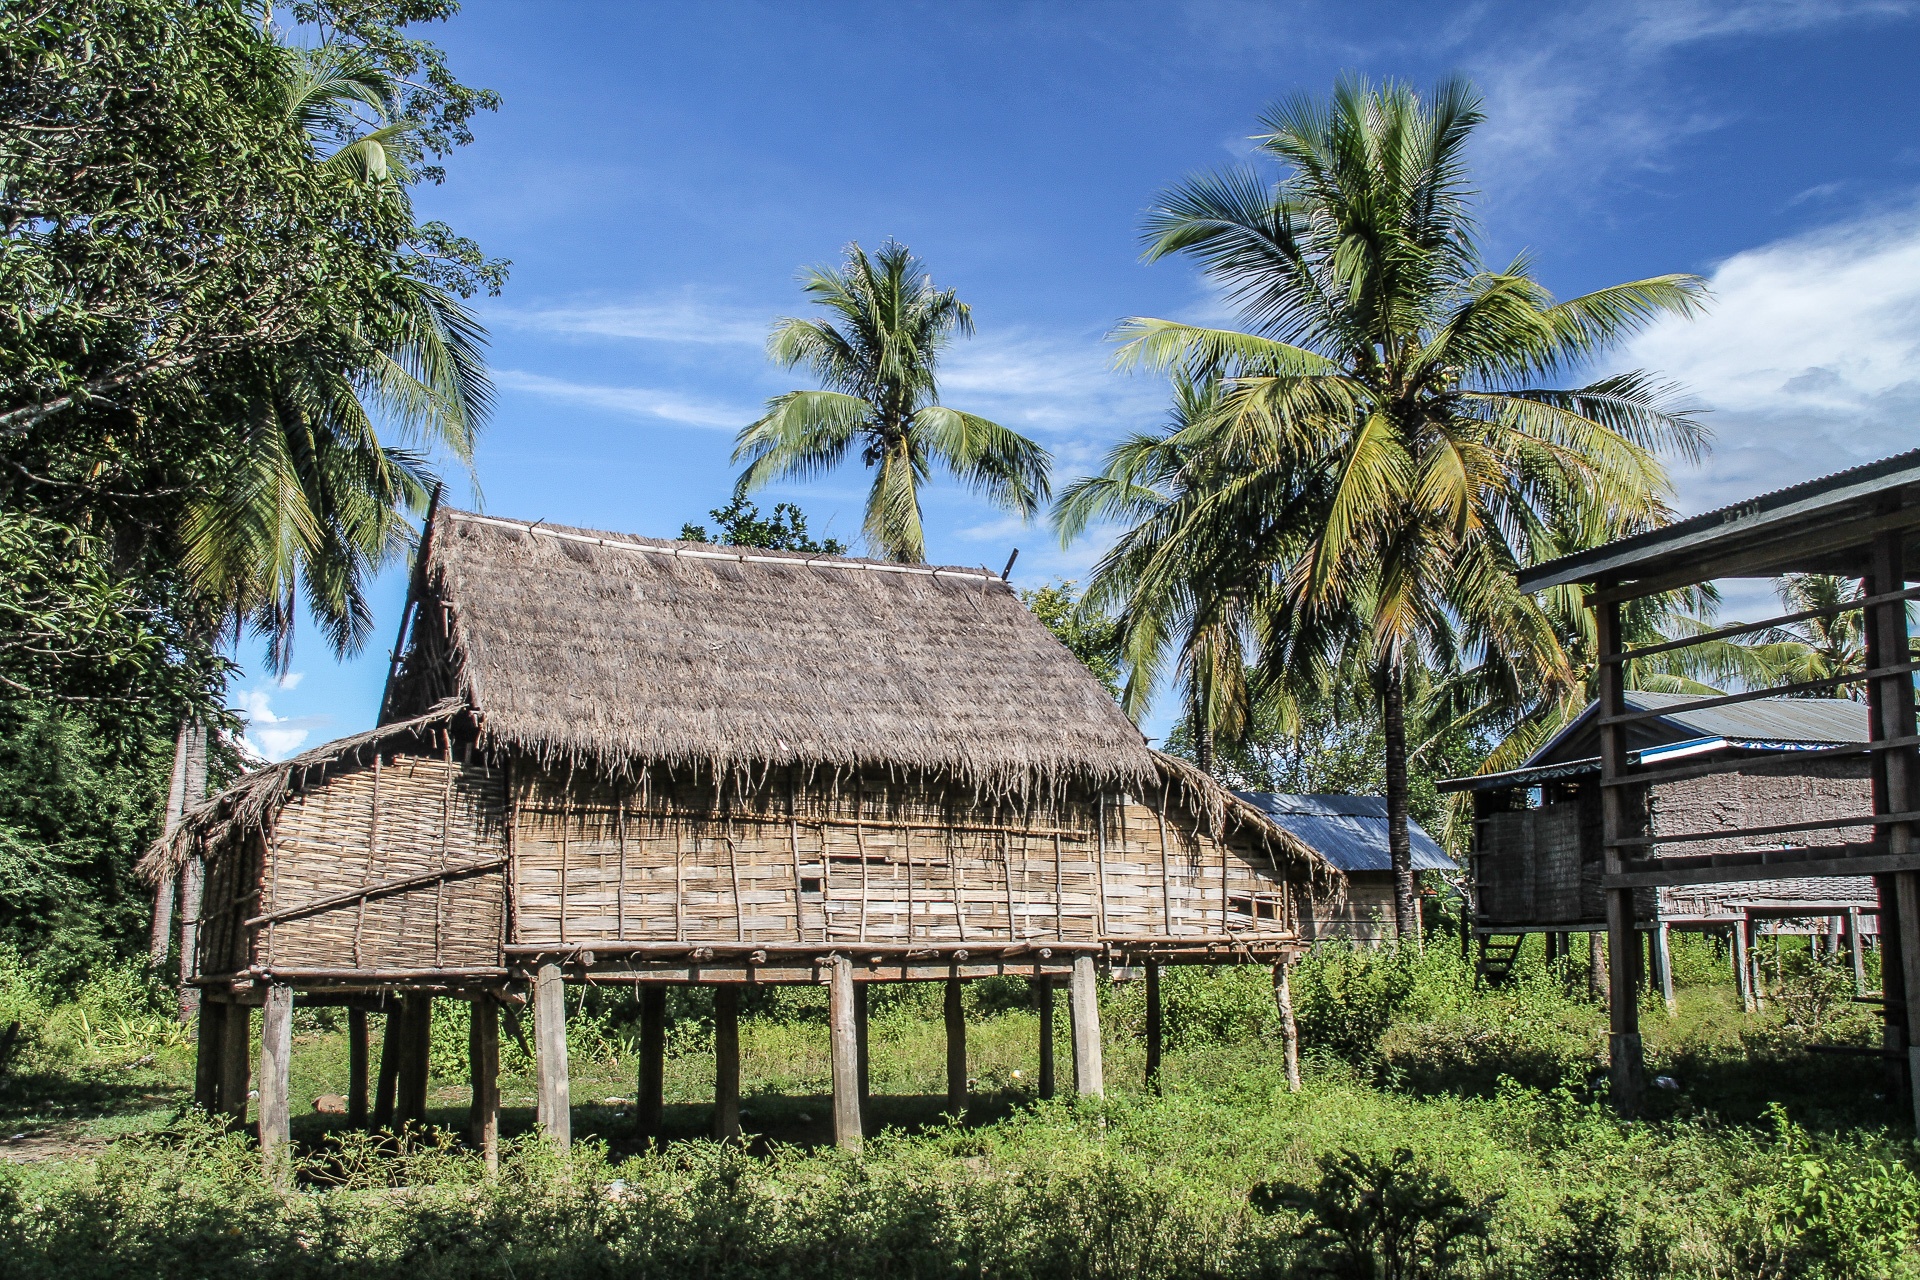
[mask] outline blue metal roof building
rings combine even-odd
[[[1262,810],[1269,818],[1305,842],[1343,873],[1391,871],[1386,802],[1382,796],[1235,792],[1239,797]],[[1413,870],[1456,871],[1459,867],[1418,824],[1408,819]]]

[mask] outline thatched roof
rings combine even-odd
[[[620,771],[647,760],[731,770],[793,765],[825,769],[868,767],[947,773],[988,792],[1022,794],[1068,781],[1136,788],[1157,774],[1143,738],[1089,671],[1029,613],[1006,582],[983,569],[945,568],[710,546],[501,519],[442,509],[425,551],[426,614],[446,619],[455,690],[472,706],[485,741],[550,758],[594,762]]]
[[[412,746],[465,714],[466,708],[456,699],[448,699],[424,714],[329,742],[302,754],[248,772],[224,790],[188,810],[172,834],[151,845],[138,864],[137,873],[151,884],[178,870],[193,854],[212,855],[234,839],[261,830],[286,798],[338,768],[360,768],[373,754]]]

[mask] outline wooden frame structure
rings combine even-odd
[[[1920,450],[1806,483],[1533,568],[1519,576],[1523,591],[1585,585],[1597,630],[1602,827],[1606,857],[1603,879],[1609,942],[1611,1083],[1615,1103],[1631,1114],[1644,1097],[1644,1063],[1635,1000],[1634,894],[1645,889],[1801,877],[1873,875],[1878,886],[1884,977],[1884,1054],[1920,1115],[1920,849],[1913,840],[1920,817],[1920,734],[1916,734],[1913,654],[1907,626],[1908,603],[1920,597],[1908,565],[1920,568]],[[1825,693],[1857,684],[1865,689],[1869,715],[1868,741],[1811,752],[1777,753],[1782,760],[1863,758],[1871,762],[1872,810],[1856,819],[1820,823],[1860,832],[1861,837],[1814,847],[1697,855],[1674,851],[1674,840],[1649,831],[1648,795],[1662,786],[1756,763],[1715,761],[1642,768],[1629,762],[1626,729],[1652,713],[1628,708],[1623,667],[1634,658],[1856,610],[1863,614],[1867,656],[1864,668],[1813,681],[1694,700],[1691,707],[1723,706],[1781,695]],[[1809,610],[1634,649],[1621,641],[1621,605],[1649,595],[1726,578],[1768,578],[1791,572],[1835,574],[1860,579],[1861,598],[1830,608]],[[1777,826],[1755,825],[1721,833],[1740,837],[1782,833]]]
[[[441,512],[431,521],[383,725],[251,774],[191,814],[145,864],[156,880],[190,861],[205,866],[206,904],[192,967],[203,1001],[198,1099],[212,1111],[246,1115],[251,1008],[267,1009],[259,1085],[263,1149],[271,1156],[289,1137],[285,1038],[294,1001],[346,1004],[351,1020],[350,1118],[407,1125],[426,1118],[428,1042],[436,997],[469,1003],[473,1142],[497,1158],[499,1021],[531,1006],[540,1126],[559,1143],[570,1141],[565,984],[638,987],[641,1015],[638,1116],[644,1133],[661,1131],[666,985],[710,985],[716,994],[715,1137],[739,1134],[738,993],[744,985],[820,984],[829,990],[836,1142],[857,1150],[866,1089],[865,990],[873,982],[945,982],[950,1110],[966,1107],[964,981],[1000,973],[1036,979],[1042,1038],[1041,1093],[1051,1094],[1051,988],[1067,984],[1076,1092],[1103,1092],[1095,968],[1146,966],[1152,995],[1162,963],[1289,962],[1314,883],[1338,880],[1312,849],[1188,764],[1152,752],[1091,677],[991,574],[699,548]],[[388,1014],[373,1089],[365,1014]],[[742,674],[739,657],[764,629],[772,658]],[[962,723],[910,722],[908,696]],[[770,701],[828,691],[822,715]],[[637,690],[631,672],[653,661],[666,677]],[[1158,1008],[1149,1013],[1149,1076],[1157,1069]],[[755,597],[739,623],[726,614],[743,588]]]

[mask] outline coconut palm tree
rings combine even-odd
[[[1558,302],[1533,278],[1525,257],[1493,270],[1481,258],[1471,214],[1463,152],[1483,113],[1465,80],[1446,81],[1424,100],[1408,87],[1347,78],[1325,103],[1298,96],[1264,115],[1259,147],[1289,169],[1276,186],[1247,171],[1194,177],[1170,191],[1148,215],[1147,258],[1191,253],[1243,314],[1244,332],[1137,317],[1120,325],[1123,364],[1222,371],[1229,379],[1228,408],[1181,444],[1245,458],[1249,467],[1214,487],[1184,518],[1195,541],[1231,546],[1242,529],[1267,529],[1275,515],[1273,472],[1321,471],[1328,490],[1299,553],[1261,564],[1262,660],[1271,671],[1328,656],[1361,622],[1385,725],[1389,828],[1400,929],[1417,926],[1407,830],[1405,679],[1415,663],[1450,671],[1491,653],[1535,687],[1564,687],[1572,678],[1549,617],[1514,585],[1532,536],[1558,512],[1588,503],[1637,522],[1667,519],[1663,449],[1698,457],[1705,435],[1662,385],[1635,371],[1565,390],[1553,384],[1656,316],[1695,314],[1705,285],[1693,275],[1657,276]]]
[[[889,241],[871,259],[856,243],[848,247],[841,267],[811,269],[802,275],[803,290],[833,319],[782,318],[767,342],[770,357],[787,368],[805,365],[825,384],[823,390],[790,392],[769,400],[765,415],[739,432],[733,460],[748,463],[739,481],[744,493],[781,478],[814,476],[833,469],[858,442],[864,463],[875,471],[863,525],[870,547],[884,558],[917,564],[926,558],[919,491],[936,465],[999,505],[1029,519],[1049,495],[1050,456],[1038,444],[995,422],[939,404],[936,369],[941,350],[957,334],[972,334],[971,312],[952,290],[939,290],[905,246]]]

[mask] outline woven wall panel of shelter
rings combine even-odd
[[[1600,786],[1611,972],[1611,1049],[1614,1096],[1625,1109],[1637,1109],[1645,1086],[1632,963],[1633,894],[1641,888],[1819,876],[1877,877],[1890,1093],[1906,1092],[1920,1115],[1920,848],[1914,840],[1920,817],[1920,733],[1916,733],[1915,662],[1906,619],[1910,601],[1920,597],[1909,568],[1920,566],[1920,450],[1758,497],[1660,529],[1529,569],[1519,579],[1525,591],[1577,584],[1589,587],[1597,636]],[[1691,780],[1838,760],[1866,760],[1871,783],[1872,811],[1852,818],[1828,811],[1807,825],[1844,830],[1846,838],[1822,845],[1716,853],[1692,853],[1684,836],[1650,829],[1651,794]],[[1627,663],[1634,658],[1846,613],[1860,613],[1866,645],[1863,667],[1816,680],[1687,700],[1654,710],[1629,706]],[[1741,706],[1765,698],[1847,693],[1862,694],[1867,707],[1867,740],[1810,751],[1759,747],[1731,760],[1635,761],[1629,757],[1634,726],[1664,715]],[[1660,592],[1730,577],[1770,578],[1797,571],[1858,578],[1861,598],[1833,606],[1734,626],[1630,650],[1622,643],[1621,604]],[[1714,828],[1716,843],[1782,835],[1782,823],[1745,820],[1737,828]]]

